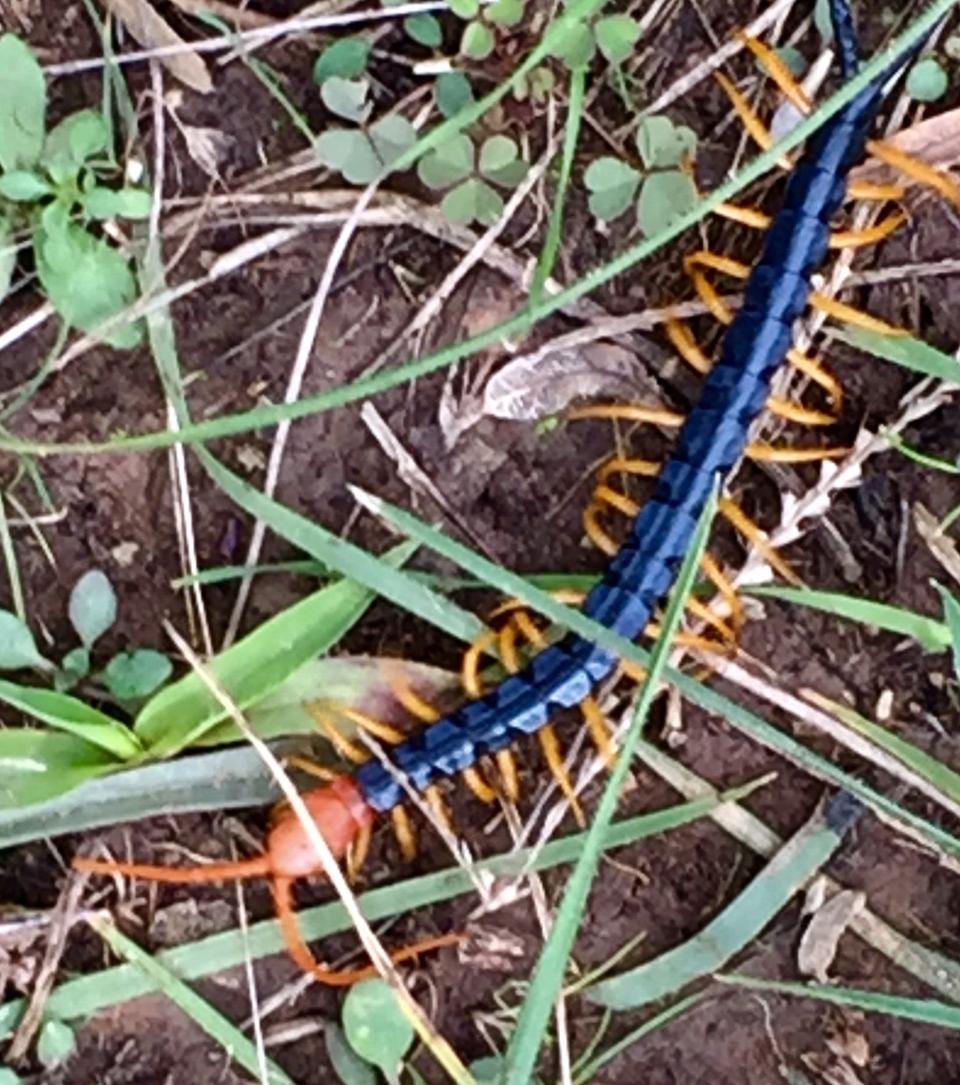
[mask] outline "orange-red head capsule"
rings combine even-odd
[[[336,858],[341,858],[361,831],[372,823],[374,812],[364,799],[355,781],[347,776],[338,776],[328,785],[304,793],[303,799],[315,824]],[[285,809],[268,835],[266,851],[272,876],[296,880],[321,871],[320,859],[293,810]]]

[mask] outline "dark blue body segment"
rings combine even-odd
[[[726,474],[742,455],[752,424],[765,405],[772,378],[791,344],[793,325],[809,301],[810,277],[826,256],[831,219],[844,199],[846,174],[859,159],[881,95],[883,79],[868,86],[814,135],[787,184],[783,206],[769,230],[761,257],[746,284],[743,306],[726,332],[719,359],[706,378],[701,398],[682,426],[675,451],[660,473],[652,496],[636,517],[628,537],[585,602],[584,613],[628,639],[639,635],[672,585],[718,474]],[[558,711],[578,704],[616,667],[615,655],[570,633],[479,700],[468,703],[389,752],[393,763],[419,791],[440,777],[462,771],[483,756],[511,745],[518,737],[536,732]],[[376,760],[358,768],[355,777],[369,805],[382,812],[404,798],[393,774]],[[833,9],[845,8],[844,0],[834,0]],[[838,23],[838,33],[853,22]]]

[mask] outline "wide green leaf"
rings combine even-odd
[[[84,194],[82,201],[85,212],[93,219],[123,218],[133,220],[145,219],[149,216],[151,208],[151,194],[145,190],[131,187],[114,189],[99,186]]]
[[[462,180],[472,172],[474,165],[474,145],[467,135],[461,134],[452,138],[421,158],[417,166],[417,172],[421,181],[430,188],[440,190],[446,189]]]
[[[307,662],[331,648],[365,611],[374,593],[352,581],[344,580],[316,592],[273,617],[211,661],[210,667],[238,707],[246,708],[270,694]],[[153,757],[167,757],[202,739],[228,715],[197,674],[191,672],[155,695],[138,714],[133,728]],[[409,558],[415,548],[405,544],[395,548],[385,560],[401,565]]]
[[[49,669],[50,665],[39,652],[32,632],[22,620],[11,612],[0,609],[0,669],[11,670],[30,667],[38,667]]]
[[[917,101],[926,102],[936,101],[945,95],[949,87],[949,76],[941,63],[934,57],[926,57],[917,62],[909,71],[906,81],[906,89],[908,94]]]
[[[22,202],[32,202],[50,195],[52,191],[50,183],[41,175],[31,170],[12,170],[0,175],[0,196],[13,201]]]
[[[670,170],[649,175],[644,181],[637,204],[638,223],[641,229],[648,237],[668,227],[683,216],[696,204],[698,196],[695,184],[690,175],[678,170]]]
[[[327,79],[334,76],[350,80],[358,79],[365,71],[371,46],[365,38],[357,36],[350,36],[339,40],[326,47],[317,59],[313,69],[313,78],[316,83],[321,84]]]
[[[367,133],[379,162],[379,173],[387,173],[397,159],[417,141],[417,133],[412,123],[406,118],[398,114],[388,114],[370,126]]]
[[[86,331],[93,331],[103,322],[127,308],[136,298],[136,282],[126,259],[103,239],[93,236],[81,226],[71,221],[62,205],[54,203],[34,218],[33,247],[40,282],[56,310],[67,323]],[[138,325],[126,325],[106,335],[106,341],[116,348],[131,348],[140,341],[140,333]]]
[[[636,140],[638,151],[647,169],[658,169],[678,167],[696,151],[697,135],[688,127],[675,125],[669,117],[662,115],[652,115],[643,118],[639,123],[636,134]]]
[[[360,982],[349,989],[342,1010],[342,1020],[345,1036],[352,1049],[363,1059],[381,1069],[388,1081],[398,1081],[401,1061],[411,1046],[415,1036],[413,1026],[401,1007],[394,992],[383,979],[377,977]]]
[[[70,594],[68,612],[71,624],[86,648],[90,649],[93,645],[116,621],[118,604],[115,591],[107,576],[100,569],[90,569],[76,582]]]
[[[74,734],[31,728],[7,728],[0,730],[0,810],[11,811],[17,816],[25,807],[52,799],[71,790],[84,782],[119,768],[119,763],[97,746]]]
[[[918,373],[954,383],[960,382],[960,361],[955,357],[909,335],[888,335],[848,325],[840,334],[841,338],[863,349],[876,356]]]
[[[43,150],[43,164],[55,182],[59,183],[74,178],[87,160],[107,149],[109,130],[102,114],[97,110],[86,109],[71,114],[58,124],[47,136]]]
[[[477,60],[487,59],[493,51],[495,44],[495,38],[492,29],[479,19],[468,24],[464,31],[461,41],[460,49],[463,54]]]
[[[15,35],[7,33],[0,36],[0,167],[5,171],[34,166],[43,148],[46,107],[46,90],[43,72],[31,49]]]
[[[614,64],[619,64],[630,56],[640,36],[641,30],[639,23],[629,15],[615,14],[599,18],[594,27],[597,44],[606,59]]]
[[[58,729],[75,735],[107,752],[120,761],[127,761],[137,757],[142,751],[137,739],[125,725],[77,698],[54,690],[24,686],[5,680],[0,680],[0,700],[25,713]]]
[[[364,123],[372,109],[372,104],[366,102],[370,84],[364,79],[355,80],[347,79],[332,74],[321,85],[321,97],[327,109],[346,120],[357,123]]]
[[[457,71],[451,71],[440,74],[435,82],[435,96],[438,110],[446,118],[452,117],[473,100],[474,96],[470,81],[464,73]]]
[[[591,162],[584,173],[584,183],[588,190],[588,205],[591,212],[598,218],[604,221],[609,221],[615,219],[629,208],[633,202],[641,179],[639,172],[618,158],[610,156],[603,156]]]
[[[144,698],[155,692],[171,675],[173,666],[168,657],[162,653],[153,649],[140,648],[129,652],[121,652],[110,660],[103,672],[103,678],[112,695],[122,701]]]
[[[350,184],[364,185],[374,180],[381,173],[381,162],[370,140],[362,130],[344,129],[329,129],[320,135],[314,145],[314,150],[319,160],[329,168],[339,171]]]
[[[514,187],[524,179],[528,169],[527,164],[520,157],[518,147],[514,140],[502,135],[496,135],[485,140],[480,149],[478,168],[481,175],[494,183],[507,187]]]
[[[403,23],[404,32],[414,41],[428,48],[435,49],[441,46],[443,38],[442,27],[436,17],[428,13],[419,13],[406,18]]]
[[[478,178],[469,178],[445,195],[440,208],[446,217],[454,222],[468,223],[475,221],[483,225],[491,225],[497,221],[502,213],[504,205],[502,197],[484,181]]]

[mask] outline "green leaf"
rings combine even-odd
[[[605,156],[591,161],[584,174],[584,183],[588,190],[588,205],[591,212],[598,218],[604,221],[610,221],[620,216],[632,205],[641,179],[639,172],[618,158]]]
[[[309,662],[332,647],[366,610],[374,596],[372,592],[352,581],[344,579],[314,593],[268,620],[213,660],[210,667],[239,708],[247,708],[263,700]],[[191,672],[153,696],[136,717],[133,729],[154,757],[169,756],[206,737],[227,715],[199,677]],[[401,566],[414,550],[404,543],[390,551],[384,561]]]
[[[359,185],[366,185],[380,175],[381,163],[373,145],[365,132],[359,130],[337,129],[329,129],[319,136],[314,146],[317,157],[325,165],[340,172],[349,183]]]
[[[370,84],[364,79],[352,80],[337,76],[330,76],[321,84],[321,97],[326,108],[331,112],[349,121],[361,124],[365,122],[372,110],[372,105],[366,102]]]
[[[54,798],[93,778],[116,770],[120,764],[98,747],[73,734],[30,728],[6,728],[0,731],[0,810],[17,811],[23,807]]]
[[[571,69],[578,69],[588,66],[595,53],[595,41],[591,28],[584,23],[580,22],[569,27],[554,49],[553,54],[563,61]]]
[[[537,67],[526,77],[518,77],[515,81],[513,91],[515,97],[520,101],[530,97],[535,101],[542,103],[546,101],[555,85],[555,78],[552,70],[546,67]]]
[[[527,163],[520,158],[518,148],[515,142],[507,136],[497,135],[487,139],[480,148],[478,171],[487,179],[504,187],[516,187],[525,177],[528,170]]]
[[[944,608],[944,615],[951,635],[955,673],[960,679],[960,603],[948,590],[934,581],[934,586],[940,594]]]
[[[834,38],[834,31],[830,8],[830,0],[816,0],[813,15],[814,23],[818,32],[825,42],[832,42]]]
[[[117,614],[117,598],[113,587],[106,575],[100,569],[91,569],[75,583],[70,595],[68,612],[70,621],[85,647],[89,648],[115,623]]]
[[[59,203],[52,203],[34,220],[33,247],[40,281],[52,304],[66,323],[91,332],[104,321],[122,311],[135,300],[137,292],[135,279],[124,257],[104,240],[93,236],[82,227],[69,221],[66,211]],[[107,343],[117,348],[131,348],[140,342],[139,324],[129,324],[113,331],[104,338]]]
[[[56,676],[57,689],[62,690],[70,689],[78,681],[86,677],[90,671],[90,653],[85,647],[77,647],[66,653],[61,662],[61,673]]]
[[[8,33],[0,36],[0,168],[5,171],[34,166],[43,148],[46,106],[46,90],[43,72],[31,49],[15,35]]]
[[[370,1064],[362,1059],[348,1044],[342,1029],[335,1022],[329,1022],[324,1029],[326,1052],[336,1074],[343,1085],[377,1085],[377,1076]]]
[[[51,1070],[68,1059],[74,1052],[76,1045],[76,1039],[73,1031],[67,1024],[55,1019],[45,1021],[41,1027],[37,1042],[37,1057],[41,1063],[47,1070]]]
[[[494,1055],[475,1060],[469,1066],[470,1072],[478,1085],[498,1085],[506,1068],[503,1057],[499,1055]]]
[[[112,695],[122,701],[144,698],[155,692],[172,675],[173,665],[167,656],[157,650],[140,648],[132,651],[119,653],[110,660],[103,672],[103,678]]]
[[[0,669],[9,670],[32,667],[38,667],[49,669],[50,665],[37,648],[34,636],[28,626],[12,613],[0,608]]]
[[[698,195],[694,182],[687,174],[677,170],[671,170],[650,175],[644,180],[637,206],[638,222],[644,234],[651,236],[668,227],[687,212],[697,203]]]
[[[495,0],[485,10],[485,18],[495,24],[507,28],[515,27],[522,21],[524,13],[524,0]]]
[[[494,34],[490,27],[479,21],[475,21],[468,24],[464,31],[461,41],[460,51],[465,55],[478,60],[486,59],[493,51],[495,44]]]
[[[338,40],[326,47],[316,60],[313,70],[313,80],[320,85],[327,79],[334,76],[353,81],[363,74],[366,69],[371,45],[364,37],[354,36]]]
[[[696,134],[687,126],[676,126],[669,117],[662,115],[652,115],[642,119],[637,129],[636,140],[639,153],[647,169],[658,169],[678,166],[691,157],[696,150],[697,140]]]
[[[24,1085],[24,1079],[13,1070],[7,1067],[0,1067],[0,1085]]]
[[[441,25],[435,16],[428,13],[421,13],[407,17],[403,23],[404,32],[414,41],[428,48],[437,49],[442,43],[443,37]]]
[[[906,89],[909,95],[917,101],[930,102],[938,100],[947,92],[949,85],[949,79],[947,73],[939,61],[932,57],[927,57],[917,62],[909,71],[906,81]]]
[[[474,168],[474,145],[466,134],[458,134],[418,160],[417,171],[420,180],[428,187],[438,190],[446,189],[469,175]]]
[[[960,382],[960,362],[954,356],[941,351],[909,335],[890,335],[859,328],[852,325],[845,325],[840,337],[846,341],[865,350],[878,357],[918,373],[954,383]]]
[[[47,136],[43,150],[43,164],[54,181],[60,183],[75,177],[84,163],[93,156],[105,150],[108,144],[108,129],[101,112],[90,109],[85,109],[72,114],[59,123]]]
[[[124,218],[134,220],[144,219],[149,216],[152,202],[151,195],[148,191],[131,187],[126,187],[116,190],[98,186],[83,195],[82,202],[83,208],[88,215],[95,219]]]
[[[448,0],[448,5],[451,11],[460,18],[464,20],[470,20],[475,18],[479,11],[479,0]]]
[[[784,45],[779,47],[774,51],[793,76],[798,79],[802,78],[806,70],[807,66],[806,61],[803,55],[796,47],[789,45]]]
[[[52,190],[50,184],[41,176],[33,171],[25,170],[13,170],[0,175],[0,196],[15,201],[31,202],[49,195]]]
[[[127,761],[138,756],[142,751],[140,744],[127,726],[79,699],[54,690],[24,686],[0,679],[0,700],[20,711],[44,722],[53,727],[79,737],[113,756],[116,760]]]
[[[467,223],[476,221],[483,225],[491,225],[498,220],[503,210],[503,201],[499,194],[483,181],[477,178],[469,178],[445,195],[441,205],[441,210],[450,221]]]
[[[452,117],[468,104],[474,100],[472,88],[468,78],[462,72],[452,71],[440,74],[436,81],[434,90],[437,106],[441,114],[446,118]]]
[[[12,232],[9,222],[5,216],[0,213],[0,302],[4,298],[9,290],[16,264],[16,249]]]
[[[342,1010],[342,1023],[348,1043],[359,1056],[382,1070],[388,1080],[396,1079],[401,1061],[414,1042],[414,1028],[403,1012],[391,988],[379,977],[360,982],[349,989]]]
[[[905,608],[840,593],[777,585],[744,588],[746,594],[773,598],[811,608],[882,629],[889,632],[914,638],[926,651],[941,652],[950,646],[950,632],[944,623]]]
[[[370,126],[367,134],[380,164],[380,173],[387,173],[394,162],[417,141],[417,133],[412,123],[406,118],[398,114],[388,114]]]
[[[614,64],[620,64],[630,56],[641,34],[640,24],[629,15],[616,14],[601,18],[596,22],[594,30],[598,47],[608,61]]]

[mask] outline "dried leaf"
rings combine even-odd
[[[157,12],[148,0],[105,0],[105,5],[125,26],[133,38],[145,49],[176,46],[183,46],[187,44]],[[207,94],[214,88],[206,65],[198,53],[188,51],[164,56],[158,58],[174,78],[202,94]]]
[[[865,909],[866,895],[860,891],[842,890],[836,894],[813,915],[801,940],[798,950],[798,968],[803,974],[813,976],[822,983],[828,982],[828,970],[834,959],[840,938],[849,925]]]
[[[484,413],[498,418],[532,421],[563,411],[574,399],[609,394],[636,395],[637,387],[646,387],[647,375],[637,357],[627,349],[602,340],[569,350],[552,351],[545,354],[542,350],[519,356],[498,371],[487,384],[484,395]]]
[[[215,128],[181,124],[180,129],[186,143],[187,151],[194,162],[210,177],[215,180],[219,178],[219,165],[233,142],[233,137]]]
[[[928,165],[945,169],[960,163],[960,107],[928,118],[885,139],[884,144],[891,146]],[[875,158],[871,158],[851,172],[850,182],[867,181],[881,181],[891,178],[902,184],[912,184],[916,180],[899,171],[895,171]]]

